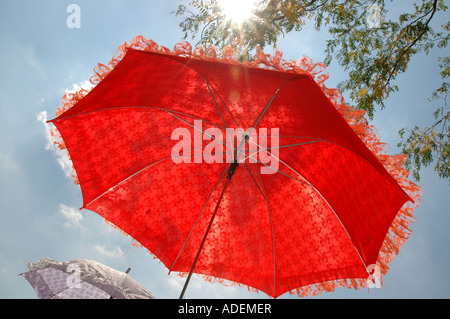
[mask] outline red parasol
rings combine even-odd
[[[323,64],[315,64],[308,58],[285,61],[278,50],[273,57],[259,49],[252,62],[239,62],[231,48],[226,47],[219,58],[213,48],[193,50],[187,42],[178,43],[172,51],[140,36],[120,47],[108,66],[99,64],[91,81],[95,86],[89,93],[84,90],[65,96],[56,118],[51,121],[56,127],[55,141],[68,150],[83,196],[83,208],[94,211],[128,234],[162,261],[169,270],[184,273],[195,273],[252,287],[275,298],[288,291],[304,296],[332,290],[336,287],[367,287],[374,267],[384,273],[398,249],[410,235],[409,223],[414,221],[413,210],[420,198],[420,188],[408,180],[403,155],[387,155],[373,128],[368,125],[363,112],[346,105],[339,91],[326,88],[324,82],[327,78]]]

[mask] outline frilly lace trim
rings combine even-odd
[[[39,259],[36,263],[27,262],[29,263],[26,264],[29,271],[35,271],[49,267],[55,264],[61,264],[51,259],[46,257],[47,258],[43,258]]]
[[[35,263],[30,262],[26,264],[30,272],[31,271],[36,271],[51,267],[67,273],[72,273],[68,271],[69,265],[74,265],[78,267],[78,271],[76,274],[81,280],[87,282],[112,296],[112,297],[119,298],[133,299],[138,298],[147,298],[154,299],[155,297],[152,293],[146,290],[143,286],[131,279],[126,274],[95,261],[91,260],[79,259],[62,262],[45,257],[40,259]]]
[[[173,51],[141,36],[137,36],[130,41],[122,44],[107,65],[99,63],[94,69],[90,82],[95,86],[102,81],[121,60],[125,55],[128,48],[212,61],[216,61],[245,66],[276,70],[285,72],[309,75],[313,78],[336,108],[366,145],[374,154],[415,203],[407,202],[398,213],[389,230],[380,251],[377,262],[379,272],[382,276],[387,273],[389,263],[393,261],[398,254],[401,246],[408,240],[412,233],[408,226],[415,221],[413,213],[420,203],[420,198],[423,193],[422,188],[408,180],[409,174],[405,167],[407,154],[393,155],[387,155],[387,145],[381,142],[374,127],[370,125],[365,117],[366,111],[356,109],[347,105],[339,89],[330,89],[324,85],[329,76],[323,63],[315,63],[308,57],[302,57],[297,60],[286,60],[282,58],[282,52],[278,50],[272,55],[264,53],[263,49],[258,47],[253,61],[239,61],[239,55],[229,46],[223,48],[221,53],[218,53],[213,45],[205,49],[201,47],[194,48],[186,41],[180,42],[175,45]],[[357,278],[355,279],[341,279],[333,281],[319,283],[294,289],[289,293],[304,297],[317,295],[323,292],[331,292],[340,287],[359,289],[368,287],[368,278]],[[58,116],[68,110],[87,94],[90,90],[83,88],[74,93],[65,93],[55,115]],[[245,286],[241,284],[209,276],[199,275],[204,279],[211,282],[218,282],[227,286],[232,285]],[[63,141],[55,127],[52,131],[53,142],[62,150],[66,148]],[[74,168],[71,174],[75,183],[79,184]],[[138,242],[134,241],[133,246],[142,247]],[[258,291],[251,287],[247,287],[251,291]],[[181,277],[186,275],[180,272]]]
[[[62,262],[57,261],[47,257],[39,259],[35,264],[30,262],[26,264],[30,271],[35,271],[51,267],[58,269],[67,273],[66,269],[68,265],[72,263],[75,264],[79,263],[80,265],[92,263],[97,264],[102,266],[99,267],[107,268],[101,264],[93,261],[85,260],[77,260]],[[89,282],[93,284],[102,285],[112,285],[115,284],[106,278],[108,277],[96,276],[86,272],[82,272],[79,276],[83,275],[81,279]]]

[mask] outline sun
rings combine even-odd
[[[218,4],[222,9],[227,19],[229,19],[238,24],[242,24],[246,20],[250,18],[252,14],[252,12],[255,8],[255,4],[256,0],[218,0]]]

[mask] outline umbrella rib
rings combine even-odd
[[[400,189],[400,191],[407,195],[409,197],[405,192],[402,187],[399,186],[393,179],[391,175],[387,172],[389,176],[391,176],[391,178],[389,178],[377,167],[370,161],[356,152],[351,149],[336,142],[325,139],[313,137],[297,136],[286,136],[278,135],[279,137],[295,138],[308,139],[312,139],[316,140],[314,142],[326,142],[330,144],[334,145],[346,150],[347,151],[352,153],[366,162],[370,165],[386,178],[389,182],[394,184],[394,185]],[[278,148],[296,146],[300,145],[309,144],[314,141],[310,141],[310,142],[301,143],[297,144],[293,144],[285,146],[281,146]],[[259,135],[262,136],[267,136],[265,135]],[[273,136],[277,136],[277,135],[273,135]],[[270,149],[272,148],[268,148],[266,149]],[[262,146],[257,145],[260,147]]]
[[[217,139],[211,135],[202,130],[188,122],[173,114],[169,111],[165,111],[169,114],[181,121],[190,126],[198,131],[202,132],[205,135],[209,137],[214,140],[219,142],[226,146],[229,146],[223,141],[221,141]],[[232,145],[231,147],[233,147]]]
[[[171,113],[169,112],[175,113],[189,117],[196,119],[201,120],[201,121],[211,125],[217,127],[221,129],[226,129],[227,127],[225,122],[225,127],[220,126],[209,121],[203,119],[199,117],[189,114],[178,111],[174,111],[169,109],[161,109],[163,110],[169,113]]]
[[[230,111],[227,106],[222,99],[215,89],[203,75],[195,69],[194,68],[190,68],[193,70],[204,80],[206,84],[210,94],[212,97],[215,105],[222,119],[225,124],[225,126],[227,126],[226,122],[221,111],[220,110],[217,103],[211,90],[212,89],[227,110],[229,114],[230,115],[237,126],[238,128],[239,126],[233,115]],[[187,65],[185,65],[188,67],[191,67]]]
[[[139,170],[122,180],[118,183],[107,190],[92,200],[88,203],[84,205],[80,209],[86,208],[88,206],[102,197],[106,194],[108,193],[118,186],[122,184],[131,178],[137,175],[148,168],[172,157],[173,156],[168,156],[154,162],[143,168]]]
[[[250,175],[256,186],[260,192],[266,202],[267,200],[267,199],[261,189],[257,183],[257,182],[252,173],[251,172],[250,168],[249,168],[247,163],[245,161],[244,163]]]
[[[264,197],[267,205],[269,216],[271,228],[272,242],[273,263],[274,281],[274,294],[275,296],[276,288],[276,260],[275,243],[274,232],[272,214],[267,194],[261,175],[257,169],[257,172],[265,195]]]
[[[278,149],[290,147],[304,145],[320,142],[322,140],[315,140],[317,141],[312,141],[300,143],[284,145],[276,147],[269,147],[262,150],[277,149]]]
[[[279,173],[285,176],[303,184],[307,186],[311,186],[308,182],[302,181],[293,177],[293,176],[288,175],[285,173],[275,169],[270,166],[269,166],[256,158],[253,158],[253,155],[261,151],[262,149],[262,147],[259,148],[261,149],[254,153],[249,155],[242,160],[244,161],[248,158],[253,160],[273,170],[274,171]],[[298,175],[302,177],[301,175],[286,164],[283,162],[286,166],[292,170]],[[268,152],[268,153],[272,154],[269,152]]]
[[[112,110],[124,109],[129,108],[143,108],[159,110],[169,113],[174,113],[200,120],[213,126],[217,127],[221,129],[225,129],[225,128],[221,126],[208,121],[196,116],[186,113],[169,109],[161,107],[151,106],[142,106],[131,105],[127,106],[123,106],[94,110],[80,113],[72,115],[66,116],[61,115],[61,116],[51,120],[48,120],[47,123],[51,123],[60,120],[71,119],[69,118],[77,117],[82,115],[86,115],[94,113]]]
[[[269,108],[269,107],[272,103],[276,96],[280,90],[282,88],[279,88],[274,94],[269,101],[265,107],[259,115],[252,126],[254,128],[256,128],[261,120],[262,118],[265,114]]]
[[[238,128],[239,127],[241,126],[237,123],[237,121],[231,112],[226,104],[218,93],[214,88],[214,87],[211,86],[214,92],[218,97],[221,102],[228,112],[232,119]],[[219,111],[220,113],[220,110]]]
[[[221,111],[220,110],[216,100],[212,92],[210,83],[205,79],[207,78],[203,78],[207,86],[209,92],[212,98],[217,110],[218,111],[221,118],[224,123],[226,128],[228,128],[227,124],[225,120]]]
[[[256,128],[263,117],[269,108],[276,96],[282,88],[288,84],[289,83],[299,78],[296,78],[288,80],[278,88],[269,101],[265,107],[260,113],[256,119],[255,118],[254,124],[250,127],[255,128]]]
[[[237,122],[237,121],[231,112],[226,104],[218,93],[213,86],[209,84],[209,82],[205,79],[204,78],[205,81],[208,85],[208,89],[211,87],[214,92],[217,96],[221,102],[222,104],[228,112],[228,113],[231,117],[233,121],[236,125],[236,127],[240,127],[240,126]],[[216,105],[217,109],[221,116],[224,122],[225,122],[223,115],[220,110],[210,90],[211,95],[213,98]],[[226,129],[226,134],[230,134],[230,140],[234,139],[233,138],[231,134],[232,133],[227,130]]]
[[[171,272],[180,256],[182,251],[187,243],[194,229],[198,222],[206,207],[214,192],[222,180],[226,173],[228,168],[231,165],[227,165],[222,174],[215,185],[211,191],[202,208],[197,218],[192,226],[190,231],[187,236],[176,257],[172,265],[169,270],[169,274]]]
[[[307,179],[291,167],[275,155],[268,151],[266,152],[268,153],[276,159],[281,163],[285,165],[285,166],[291,170],[299,176],[307,182],[305,182],[299,181],[307,185],[312,186]],[[261,146],[252,140],[249,140],[253,143],[262,149],[263,149]],[[261,163],[265,165],[265,164],[261,162]]]
[[[337,214],[328,201],[318,189],[306,178],[288,165],[286,163],[279,159],[274,155],[269,152],[267,152],[276,158],[282,163],[306,181],[308,185],[314,189],[316,193],[320,196],[331,210],[340,223],[342,227],[346,233],[354,247],[363,265],[368,273],[370,274],[367,269],[367,267],[358,248],[356,246],[353,240],[347,230],[345,226],[342,222]],[[252,142],[256,144],[256,143],[252,141]]]
[[[68,291],[68,290],[74,288],[74,289],[78,289],[80,288],[75,288],[71,286],[66,286],[65,288],[60,291],[58,291],[54,293],[50,296],[47,298],[45,299],[52,299],[57,296],[63,292]],[[76,285],[82,285],[80,284],[85,283],[85,281],[80,279],[82,281]],[[109,295],[109,294],[105,292],[105,293]]]
[[[318,189],[311,184],[311,187],[317,192],[327,205],[333,213],[341,225],[343,229],[344,230],[358,255],[364,267],[369,275],[370,275],[370,273],[367,268],[366,264],[360,252],[352,238],[348,232],[345,226],[335,211],[327,200],[321,193]]]
[[[212,98],[218,112],[224,123],[226,128],[228,128],[227,124],[214,96],[212,92],[213,90],[222,103],[227,110],[229,114],[237,126],[238,128],[239,126],[236,120],[221,97],[217,92],[215,89],[204,76],[195,70],[199,75],[205,82],[207,86],[209,92]],[[228,133],[228,130],[225,131]]]
[[[108,193],[118,186],[147,169],[161,162],[170,158],[176,157],[177,158],[183,157],[198,156],[200,155],[203,156],[202,154],[190,154],[184,155],[173,155],[162,158],[154,162],[139,170],[127,177],[122,180],[118,183],[111,187],[107,190],[86,204],[81,207],[81,209],[85,208],[102,197],[106,194]],[[204,147],[202,146],[198,147],[197,147],[189,149],[189,152]]]
[[[219,99],[228,112],[228,114],[229,114],[236,125],[236,127],[240,127],[232,113],[230,111],[228,107],[221,97],[212,85],[211,87],[212,89]],[[224,122],[226,122],[225,121],[221,112],[210,90],[211,95],[213,98],[216,105],[217,109],[221,116]],[[227,135],[229,132],[230,136],[230,140],[232,140],[231,131],[230,133],[227,129],[226,131]],[[207,84],[209,89],[210,85],[206,79],[204,79]],[[228,139],[228,136],[227,137]]]
[[[255,159],[258,163],[263,165],[270,169],[274,170],[273,171],[282,175],[307,186],[312,186],[309,183],[298,179],[285,173],[275,169],[260,161],[256,159]]]
[[[252,156],[262,151],[266,151],[272,149],[277,149],[290,147],[303,145],[315,143],[322,141],[320,140],[315,140],[317,141],[312,141],[300,143],[285,145],[280,146],[276,147],[270,147],[264,148],[260,147],[260,149],[250,155],[249,155],[242,160],[244,160],[251,157]]]
[[[220,96],[214,88],[209,82],[209,81],[200,74],[201,78],[202,77],[206,84],[209,92],[213,100],[217,110],[224,123],[226,128],[228,129],[228,127],[223,115],[213,94],[212,89],[214,92],[218,97],[222,103],[228,111],[238,128],[239,126],[233,116],[230,112]],[[227,129],[226,131],[227,135],[229,131]]]

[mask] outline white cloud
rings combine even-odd
[[[41,111],[36,117],[36,119],[40,122],[44,124],[46,141],[47,143],[45,147],[46,150],[49,150],[54,148],[54,145],[51,139],[51,132],[50,125],[47,123],[46,122],[48,117],[47,116],[47,112],[45,111]]]
[[[46,143],[45,148],[47,150],[53,151],[57,158],[57,162],[67,177],[72,178],[72,174],[74,173],[72,163],[66,149],[62,150],[58,148],[54,142],[52,135],[52,129],[51,124],[47,123],[48,117],[47,111],[42,111],[36,115],[36,119],[44,125]],[[94,87],[90,82],[86,80],[79,84],[73,84],[72,89],[65,89],[63,93],[74,93],[82,89],[89,91]],[[44,102],[44,99],[41,99],[41,102]]]
[[[119,246],[114,247],[112,250],[108,250],[105,246],[99,245],[94,245],[93,247],[94,251],[104,256],[112,258],[120,258],[124,256],[124,254],[122,250]]]
[[[60,150],[53,142],[51,134],[51,126],[47,122],[47,112],[42,110],[36,117],[39,122],[43,123],[45,131],[45,135],[46,141],[45,149],[53,151],[57,158],[57,162],[67,177],[72,177],[72,164],[70,159],[66,150]]]
[[[64,92],[67,93],[75,93],[81,89],[86,89],[84,90],[90,91],[94,86],[89,80],[85,80],[79,84],[73,84],[72,89],[65,89]]]
[[[64,227],[68,228],[73,227],[82,227],[83,216],[79,211],[74,208],[67,206],[63,204],[60,204],[60,208],[59,212],[66,220],[65,224],[64,222]]]

